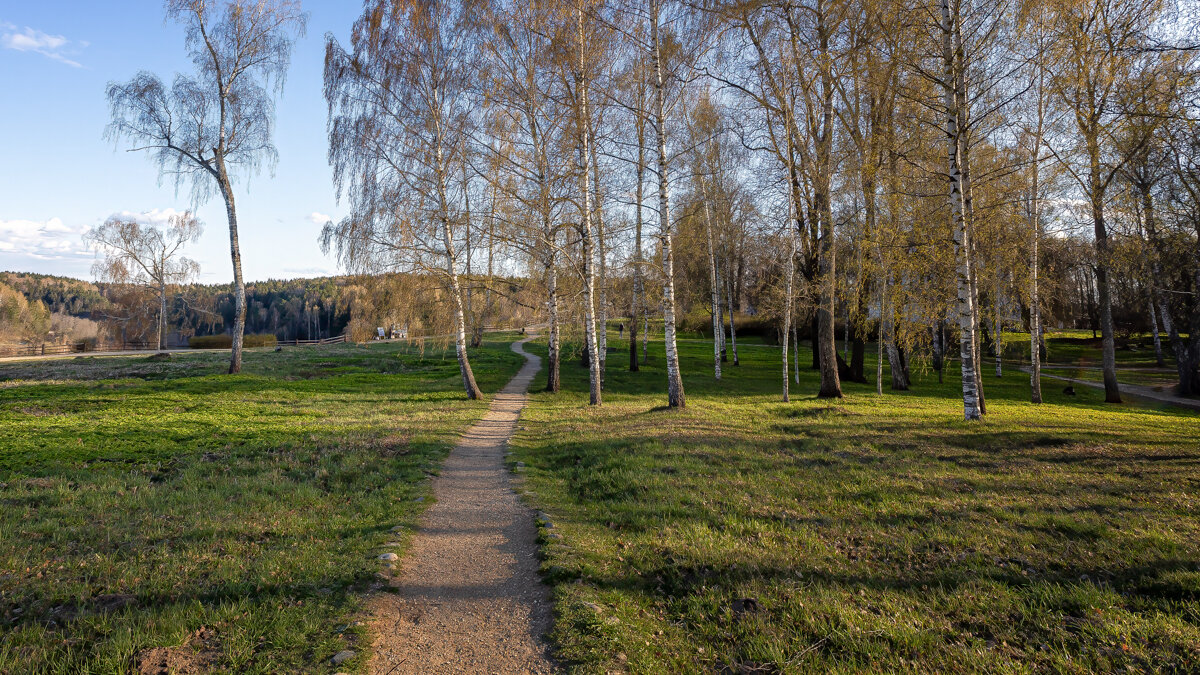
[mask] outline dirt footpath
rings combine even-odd
[[[492,401],[488,414],[465,434],[433,482],[436,503],[428,510],[393,582],[397,592],[380,594],[372,601],[370,625],[375,653],[369,667],[371,673],[397,675],[403,673],[554,673],[543,637],[551,622],[549,594],[538,575],[536,532],[533,515],[514,495],[502,457],[526,399],[526,391],[540,367],[540,359],[523,351],[524,340],[513,344],[513,350],[527,357],[525,366]]]

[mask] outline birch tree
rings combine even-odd
[[[647,0],[646,19],[648,24],[651,82],[654,93],[652,109],[657,153],[659,236],[662,258],[664,334],[668,387],[668,406],[682,408],[686,404],[676,339],[675,288],[669,185],[669,157],[667,153],[667,125],[668,87],[679,86],[675,69],[684,66],[678,59],[673,65],[666,62],[664,39],[662,0]]]
[[[563,20],[554,3],[514,1],[492,4],[485,23],[489,38],[480,42],[488,65],[484,101],[500,110],[493,132],[502,137],[510,150],[494,160],[495,172],[487,177],[495,189],[520,205],[519,212],[524,218],[509,228],[519,234],[513,244],[526,252],[540,270],[545,289],[548,324],[547,392],[559,392],[561,385],[561,331],[558,269],[562,259],[560,243],[563,226],[564,180],[571,172],[559,150],[564,143],[569,112],[561,102],[563,94],[554,77],[554,35]]]
[[[1119,134],[1118,128],[1128,120],[1116,111],[1118,98],[1140,70],[1144,37],[1163,5],[1159,0],[1131,3],[1118,0],[1055,0],[1047,6],[1046,17],[1056,38],[1049,54],[1052,63],[1050,85],[1057,101],[1066,108],[1074,122],[1077,135],[1048,146],[1075,182],[1087,202],[1092,223],[1096,258],[1095,276],[1099,302],[1099,319],[1102,342],[1102,367],[1106,402],[1119,403],[1121,398],[1116,368],[1112,291],[1110,278],[1111,248],[1106,209],[1109,189],[1127,160],[1113,156],[1112,143]]]
[[[714,185],[720,176],[716,161],[720,118],[708,94],[703,94],[688,115],[688,126],[691,144],[693,148],[693,182],[696,186],[697,196],[702,205],[709,279],[709,294],[714,356],[714,378],[720,380],[723,349],[723,333],[721,299],[721,277],[718,265],[718,236],[714,205],[718,190]]]
[[[466,396],[474,400],[482,395],[474,379],[467,350],[461,247],[465,244],[466,194],[458,180],[467,161],[467,81],[474,71],[470,18],[460,3],[370,0],[352,30],[350,52],[343,48],[332,35],[327,36],[324,81],[325,97],[329,106],[329,151],[337,192],[348,199],[351,213],[340,222],[327,224],[321,236],[324,249],[335,249],[343,266],[356,271],[416,271],[436,275],[442,282],[452,304],[455,349]]]
[[[307,18],[297,0],[166,0],[166,17],[183,25],[187,54],[195,69],[192,75],[177,75],[169,88],[158,76],[144,70],[126,83],[109,83],[107,90],[111,119],[105,134],[115,141],[128,141],[133,151],[149,150],[163,176],[171,176],[177,184],[190,183],[197,202],[217,192],[224,201],[229,232],[234,286],[235,312],[229,373],[241,372],[246,299],[233,184],[240,173],[256,173],[265,162],[272,170],[278,157],[272,142],[275,97],[281,94],[295,40],[304,34]]]
[[[121,286],[130,286],[142,289],[158,300],[157,350],[162,351],[166,345],[169,289],[189,282],[199,274],[199,264],[181,253],[185,246],[198,240],[202,231],[201,223],[188,212],[170,217],[166,228],[140,223],[134,220],[114,216],[85,234],[85,240],[103,256],[93,266],[93,273],[104,282]]]
[[[596,247],[595,212],[593,205],[593,152],[592,87],[599,60],[597,50],[602,44],[597,28],[594,3],[590,0],[575,0],[565,9],[569,18],[564,21],[559,43],[558,67],[563,86],[564,98],[570,110],[570,124],[576,160],[574,176],[578,183],[576,202],[578,213],[577,229],[580,240],[585,344],[589,370],[589,401],[591,405],[602,405],[602,375],[598,349],[599,342],[596,309]]]
[[[957,307],[964,414],[966,420],[978,420],[982,417],[977,376],[976,326],[977,316],[973,287],[971,232],[964,204],[965,196],[963,187],[962,152],[965,142],[961,125],[965,95],[960,84],[966,80],[959,75],[965,64],[961,44],[959,0],[940,0],[943,75],[942,77],[949,185],[948,200],[956,258]]]

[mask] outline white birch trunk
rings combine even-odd
[[[658,24],[658,0],[651,0],[651,33],[655,99],[655,126],[658,160],[660,238],[662,247],[664,338],[668,385],[668,406],[682,408],[686,405],[685,394],[680,371],[676,339],[676,325],[673,269],[674,265],[669,202],[668,165],[666,149],[665,89],[662,58]]]
[[[597,232],[598,278],[599,282],[597,316],[597,347],[599,355],[599,366],[601,389],[603,387],[606,370],[607,342],[607,263],[606,234],[603,213],[602,196],[600,186],[600,176],[595,139],[593,134],[590,151],[593,182],[595,222]]]
[[[598,355],[595,308],[595,265],[593,245],[593,230],[590,179],[590,115],[588,86],[585,80],[583,10],[579,8],[576,15],[577,27],[578,70],[575,75],[576,93],[576,118],[580,189],[580,213],[584,283],[584,313],[586,348],[589,353],[589,375],[590,405],[602,404],[600,362]]]
[[[959,164],[961,141],[959,127],[959,103],[956,82],[958,68],[952,47],[952,37],[957,27],[950,9],[950,0],[941,0],[941,7],[944,77],[944,100],[946,111],[949,186],[949,200],[956,257],[956,277],[958,292],[957,314],[960,331],[960,356],[965,420],[978,420],[982,417],[976,385],[975,340],[975,311],[971,286],[971,248],[963,208],[962,175]]]
[[[721,339],[724,333],[720,315],[720,299],[719,282],[713,236],[711,201],[704,190],[705,231],[706,229],[710,284],[710,307],[712,318],[714,361],[714,376],[716,380],[721,380]]]

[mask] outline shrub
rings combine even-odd
[[[232,344],[232,337],[224,334],[219,335],[199,336],[193,336],[189,338],[188,344],[191,349],[224,349],[231,348]]]
[[[768,344],[778,344],[779,323],[777,319],[760,315],[751,315],[735,314],[735,326],[738,337],[758,337]],[[704,309],[694,310],[680,319],[678,326],[681,332],[692,333],[708,339],[712,339],[712,316]],[[724,324],[726,332],[728,319],[726,315]]]
[[[245,335],[243,341],[246,348],[254,347],[273,347],[277,345],[278,341],[276,335],[268,333],[262,334],[251,334]]]

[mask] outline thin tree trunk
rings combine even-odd
[[[1030,325],[1031,387],[1031,403],[1042,404],[1041,379],[1041,348],[1040,343],[1042,331],[1039,292],[1039,283],[1040,257],[1039,253],[1040,233],[1040,199],[1038,173],[1038,163],[1035,158],[1033,169],[1033,178],[1032,199],[1035,205],[1031,209],[1031,254],[1030,258],[1031,278]]]
[[[1033,153],[1031,171],[1031,183],[1027,210],[1030,232],[1030,267],[1031,273],[1030,310],[1031,402],[1035,404],[1043,403],[1041,387],[1041,355],[1042,323],[1040,309],[1040,245],[1041,233],[1040,154],[1043,141],[1045,108],[1043,92],[1045,69],[1039,68],[1037,96],[1037,124],[1033,141]]]
[[[997,314],[993,318],[993,347],[995,363],[995,372],[997,378],[1002,378],[1002,362],[1003,352],[1002,323],[999,318],[998,314],[1000,310],[999,305],[996,309]]]
[[[943,375],[945,364],[945,347],[942,332],[942,320],[939,318],[934,324],[932,330],[933,362],[933,366],[938,376],[938,384],[943,383]]]
[[[597,349],[599,357],[600,384],[603,389],[606,372],[607,342],[607,256],[605,224],[603,214],[602,197],[600,185],[600,173],[594,134],[591,145],[591,166],[593,178],[594,207],[597,234],[598,276],[599,287],[598,292],[597,323]]]
[[[721,337],[723,333],[720,316],[719,278],[717,271],[716,257],[713,240],[712,214],[710,200],[706,190],[704,196],[705,227],[706,233],[710,283],[710,306],[713,335],[714,363],[714,376],[716,380],[721,380]]]
[[[451,287],[450,289],[455,307],[455,338],[456,356],[459,364],[465,392],[469,399],[478,399],[482,397],[482,393],[475,381],[467,352],[466,319],[462,288],[457,270],[457,259],[453,239],[451,222],[447,197],[445,166],[441,135],[437,135],[436,146],[438,205],[442,225],[446,262],[446,268]]]
[[[1147,181],[1138,181],[1138,187],[1142,202],[1145,225],[1151,245],[1150,263],[1153,280],[1149,285],[1149,306],[1157,365],[1162,368],[1166,365],[1160,337],[1158,316],[1162,315],[1164,328],[1172,323],[1165,301],[1156,284],[1161,283],[1163,276],[1158,250],[1157,225],[1153,200],[1151,192],[1152,185]]]
[[[958,64],[952,45],[952,37],[957,30],[957,22],[950,9],[950,0],[941,0],[942,37],[948,158],[949,190],[949,202],[957,263],[956,270],[958,293],[957,313],[960,331],[960,356],[965,420],[977,420],[982,418],[975,368],[975,316],[971,286],[971,247],[963,211],[962,174],[959,165],[959,152],[962,144],[959,127],[959,95],[955,83]]]
[[[584,283],[584,315],[586,342],[586,349],[589,355],[589,375],[590,405],[602,404],[600,362],[597,356],[598,346],[595,310],[595,264],[593,246],[593,230],[590,179],[590,131],[591,125],[588,88],[584,78],[584,58],[585,38],[583,24],[583,11],[581,7],[577,12],[577,28],[578,70],[575,75],[577,110],[578,153],[580,189],[580,211]]]
[[[1153,297],[1151,297],[1148,303],[1148,307],[1151,321],[1152,335],[1156,358],[1156,365],[1159,367],[1165,367],[1165,360],[1161,342],[1158,320]]]
[[[165,349],[166,339],[166,320],[167,304],[165,284],[160,284],[159,288],[160,304],[158,333],[157,350],[161,352]]]
[[[1102,184],[1098,141],[1093,137],[1088,139],[1088,148],[1090,163],[1090,186],[1091,208],[1094,226],[1095,244],[1097,254],[1096,275],[1099,298],[1100,322],[1102,342],[1102,357],[1103,379],[1105,390],[1105,401],[1109,403],[1121,403],[1121,398],[1116,373],[1114,328],[1113,324],[1111,292],[1109,280],[1109,262],[1110,252],[1104,210],[1105,188]]]
[[[546,258],[546,269],[548,293],[549,331],[548,341],[547,391],[557,393],[560,389],[560,364],[561,360],[560,337],[560,322],[558,308],[557,274],[556,255],[556,238],[551,234],[550,245]]]
[[[720,343],[719,347],[722,363],[728,363],[727,340],[724,328],[724,306],[721,300],[721,288],[717,293],[717,319],[714,325],[719,329]],[[718,268],[718,286],[723,287],[723,279]]]
[[[639,106],[639,116],[637,122],[638,149],[636,169],[635,202],[635,236],[633,256],[633,289],[631,306],[629,368],[631,372],[639,371],[638,356],[638,333],[639,311],[645,311],[639,306],[644,303],[643,273],[643,246],[642,242],[643,224],[644,176],[646,164],[645,155],[645,124]],[[639,103],[643,100],[639,91]],[[646,339],[643,333],[642,340]]]
[[[470,347],[478,347],[482,337],[477,314],[474,312],[473,303],[474,278],[472,267],[473,254],[471,210],[468,179],[466,165],[463,169],[463,193],[465,205],[464,217],[465,223],[465,269],[467,284],[465,291],[466,297],[466,305],[465,312],[470,331]]]
[[[241,373],[242,363],[243,341],[246,313],[246,295],[244,283],[238,234],[238,225],[234,197],[231,184],[225,169],[224,158],[218,154],[217,159],[220,188],[226,205],[227,219],[230,236],[230,246],[234,280],[234,298],[235,310],[229,374]]]
[[[887,356],[891,377],[891,389],[895,391],[907,391],[910,387],[907,370],[905,366],[896,340],[894,311],[890,305],[890,297],[883,310],[884,324],[884,331],[886,342]]]
[[[967,63],[961,30],[960,4],[956,2],[953,11],[951,36],[954,62],[954,77],[952,81],[956,99],[956,136],[958,143],[958,154],[959,184],[964,214],[964,223],[970,248],[969,255],[972,260],[969,277],[969,288],[971,296],[972,310],[975,389],[980,413],[986,414],[986,399],[982,375],[981,308],[978,286],[978,269],[974,262],[976,243],[974,232],[973,187],[971,170],[969,132],[969,97],[967,87]]]
[[[533,98],[533,89],[530,88],[527,112],[532,138],[532,144],[538,158],[537,175],[539,194],[539,206],[542,223],[542,237],[546,245],[545,262],[545,271],[547,287],[547,306],[549,317],[547,380],[546,390],[552,393],[558,393],[561,387],[560,374],[561,355],[560,340],[560,322],[558,309],[557,269],[558,235],[552,221],[552,208],[550,200],[549,165],[545,143],[540,134],[538,121],[534,112],[537,108]]]
[[[732,353],[733,365],[738,366],[739,362],[736,338],[736,333],[734,315],[734,300],[733,296],[734,290],[734,285],[731,278],[726,278],[730,341],[730,346]]]
[[[843,329],[843,350],[846,359],[850,359],[850,336],[851,328],[850,305],[848,301],[846,303],[846,310],[845,321]]]
[[[653,10],[651,14],[651,37],[653,52],[655,103],[655,130],[657,138],[659,193],[659,213],[664,281],[663,309],[664,319],[664,337],[668,384],[668,406],[682,408],[686,405],[676,342],[676,324],[673,269],[674,265],[669,204],[668,164],[666,149],[665,89],[659,29],[658,0],[651,0]]]
[[[788,363],[790,335],[792,331],[792,315],[794,284],[794,274],[796,247],[795,231],[791,224],[790,216],[787,228],[789,235],[789,254],[784,262],[785,278],[785,294],[781,345],[782,385],[782,402],[789,402],[789,367]]]
[[[492,318],[493,304],[494,260],[495,249],[496,195],[494,187],[488,186],[492,193],[492,197],[489,201],[489,216],[487,258],[487,279],[485,289],[485,300],[484,313],[480,323],[480,340],[482,343],[482,331],[486,328],[486,324]]]
[[[643,323],[642,354],[642,363],[644,364],[648,363],[648,346],[649,326],[648,322],[649,312],[648,307],[643,296],[643,313],[642,317]]]
[[[792,332],[791,337],[797,356],[799,352],[799,339],[797,322],[792,322]],[[800,381],[800,374],[799,357],[793,359],[794,363],[793,372],[794,379],[796,384],[799,385]]]
[[[883,371],[883,361],[885,348],[884,331],[884,322],[882,318],[883,308],[885,304],[885,297],[886,291],[881,286],[879,297],[879,301],[881,314],[879,322],[877,337],[876,378],[876,384],[877,394],[883,396],[883,387],[882,383]]]

